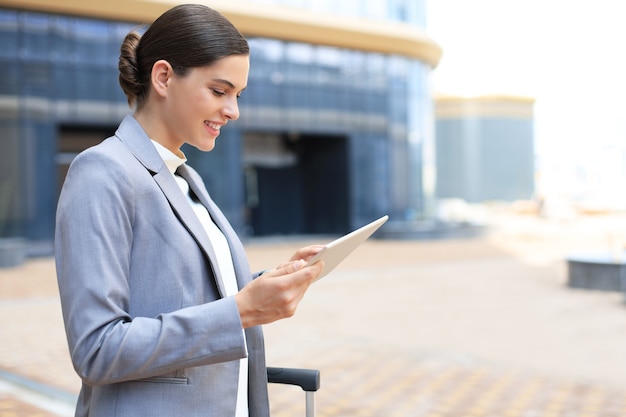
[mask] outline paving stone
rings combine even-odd
[[[40,409],[28,403],[18,400],[13,396],[0,393],[0,416],[5,417],[58,417],[56,414],[50,413]]]

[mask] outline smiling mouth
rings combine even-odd
[[[220,131],[221,125],[218,124],[205,121],[205,125],[214,130],[218,132]]]

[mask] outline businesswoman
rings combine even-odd
[[[186,164],[180,148],[185,143],[207,152],[214,148],[222,127],[239,117],[237,101],[248,81],[249,53],[247,41],[226,18],[206,6],[184,4],[166,11],[141,36],[133,31],[122,41],[118,79],[135,113],[124,118],[114,136],[76,156],[70,168],[58,204],[55,242],[57,273],[67,337],[74,368],[83,380],[75,416],[118,417],[269,416],[263,340],[261,325],[292,316],[310,283],[320,274],[322,263],[307,267],[304,262],[321,249],[320,245],[302,248],[289,260],[253,280],[243,248],[233,229],[211,198],[198,174]]]

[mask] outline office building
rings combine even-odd
[[[499,202],[512,202],[518,200],[529,200],[535,198],[534,99],[526,97],[500,95],[471,97],[440,96],[435,98],[436,131],[436,196],[438,200],[447,199],[461,199],[468,203]]]
[[[423,186],[421,154],[425,142],[433,140],[433,116],[429,74],[441,58],[441,48],[425,34],[425,8],[423,0],[327,1],[253,1],[221,0],[205,2],[228,17],[248,37],[251,47],[251,68],[248,86],[240,102],[241,119],[223,128],[214,151],[205,154],[191,148],[184,149],[190,164],[203,176],[210,193],[242,236],[262,236],[342,233],[385,214],[400,222],[422,216],[428,195]],[[153,0],[74,1],[70,0],[0,0],[0,222],[0,237],[22,237],[31,243],[48,244],[53,240],[56,200],[70,161],[77,153],[112,134],[118,123],[129,110],[116,78],[119,46],[126,33],[141,23],[149,22],[178,2]]]

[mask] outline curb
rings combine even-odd
[[[4,370],[0,370],[0,392],[8,395],[16,399],[62,417],[70,417],[74,416],[75,406],[77,400],[77,396],[66,391],[8,372]]]

